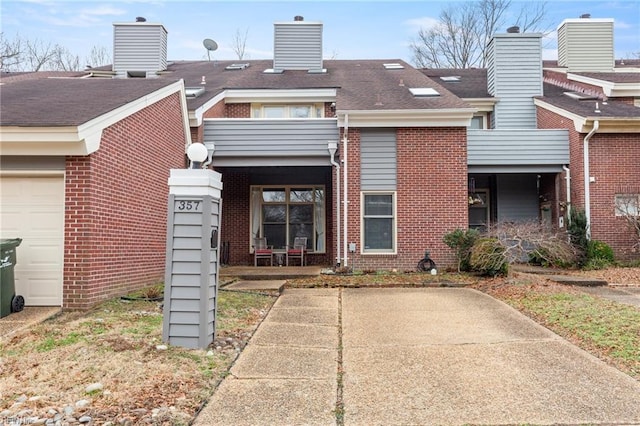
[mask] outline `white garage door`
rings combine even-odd
[[[0,235],[2,239],[11,238],[22,238],[22,243],[17,249],[17,263],[14,269],[15,273],[16,293],[23,296],[27,306],[62,306],[63,261],[64,241],[64,176],[23,177],[4,176],[0,177]]]

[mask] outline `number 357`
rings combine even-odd
[[[200,201],[179,200],[181,201],[177,201],[177,210],[182,211],[198,211],[202,202]]]

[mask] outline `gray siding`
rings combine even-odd
[[[329,154],[327,146],[328,141],[336,141],[340,138],[336,119],[208,119],[204,120],[204,144],[215,144],[213,161],[215,165],[221,166],[230,165],[235,160],[257,159],[269,165],[269,161],[276,161],[281,165],[313,165],[314,160],[319,165],[329,165]]]
[[[120,75],[125,75],[128,71],[152,73],[162,70],[166,70],[167,66],[167,31],[161,24],[137,23],[135,24],[114,24],[114,44],[113,71]]]
[[[165,296],[163,338],[171,344],[192,348],[203,348],[213,341],[215,332],[215,315],[217,292],[218,250],[211,248],[211,232],[219,229],[220,201],[209,196],[195,197],[169,195],[169,214],[167,240],[167,263],[165,279]],[[188,200],[200,201],[204,204],[200,211],[190,210],[178,211],[174,208],[177,200]],[[206,324],[202,328],[199,324]]]
[[[323,27],[321,23],[312,23],[301,21],[302,22],[280,23],[274,24],[274,63],[273,67],[275,71],[286,70],[308,70],[318,72],[322,70],[323,66],[322,55],[323,51],[322,40],[322,35]]]
[[[502,175],[497,175],[497,218],[498,222],[519,222],[537,220],[539,215],[539,204],[537,184],[537,175],[533,174],[504,174]]]
[[[604,72],[613,71],[615,58],[614,53],[613,28],[613,20],[600,19],[596,20],[590,19],[578,19],[574,20],[565,20],[558,29],[558,65],[565,67],[571,72],[585,71]]]
[[[490,130],[469,130],[467,132],[467,144],[468,166],[532,166],[551,165],[556,166],[560,171],[562,165],[569,164],[569,138],[567,130],[525,129],[502,130],[498,129]]]
[[[492,119],[492,128],[536,128],[536,110],[532,97],[542,95],[542,67],[541,34],[502,34],[494,36],[489,46],[488,69],[488,92],[498,99]]]
[[[361,161],[361,190],[396,190],[397,176],[396,143],[396,134],[395,129],[380,131],[361,129],[361,147],[360,151]]]

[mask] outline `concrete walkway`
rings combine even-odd
[[[195,425],[381,425],[482,424],[640,424],[640,383],[572,345],[499,301],[471,289],[286,289],[232,368],[231,375],[225,379],[196,420]]]

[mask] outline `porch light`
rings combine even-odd
[[[208,156],[208,152],[207,148],[204,144],[200,143],[192,143],[187,150],[187,155],[192,164],[190,168],[195,169],[199,169],[202,167],[202,163],[206,160]]]

